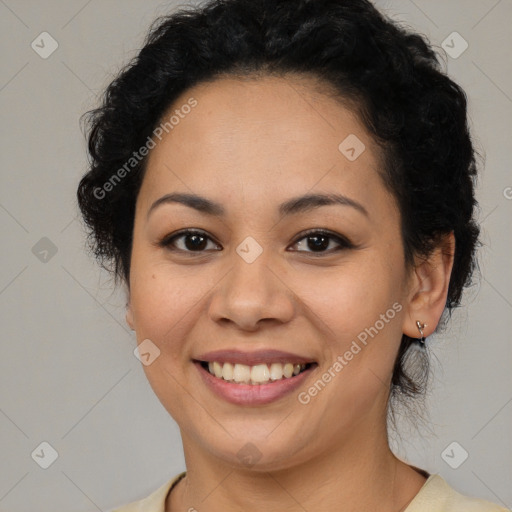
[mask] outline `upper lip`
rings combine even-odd
[[[234,349],[224,349],[201,354],[195,358],[196,361],[211,362],[226,362],[242,364],[250,366],[261,364],[279,363],[283,364],[288,363],[303,364],[316,362],[311,358],[305,357],[297,354],[271,349],[246,352]]]

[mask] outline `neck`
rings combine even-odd
[[[389,448],[384,428],[384,436],[360,431],[335,448],[326,451],[292,466],[276,470],[261,471],[255,468],[236,468],[200,450],[182,433],[187,469],[187,475],[169,495],[166,504],[166,511],[185,510],[207,510],[211,512],[226,512],[243,510],[247,512],[258,512],[263,508],[270,512],[302,512],[306,510],[318,510],[352,512],[362,510],[403,511],[425,482],[425,477],[395,457]]]

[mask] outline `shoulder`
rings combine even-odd
[[[165,512],[165,504],[166,498],[172,488],[185,476],[186,472],[182,472],[164,484],[147,497],[141,500],[133,502],[111,511],[112,512]]]
[[[464,496],[453,489],[443,478],[438,475],[431,475],[419,492],[406,509],[405,512],[431,512],[434,510],[437,512],[508,512],[508,509],[486,501],[470,497]]]

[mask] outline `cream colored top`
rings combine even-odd
[[[419,492],[403,512],[511,512],[498,505],[478,499],[463,496],[450,487],[443,478],[438,475],[430,475]],[[183,472],[166,483],[145,499],[133,502],[111,512],[165,512],[165,501],[167,496],[172,489],[187,473]]]

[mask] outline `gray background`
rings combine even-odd
[[[0,221],[3,263],[0,269],[0,300],[2,333],[0,367],[0,511],[104,511],[146,495],[185,468],[178,428],[154,395],[134,354],[135,338],[124,322],[124,298],[121,291],[113,292],[109,278],[84,251],[84,235],[75,201],[76,184],[86,168],[85,141],[79,125],[79,115],[96,105],[97,96],[123,64],[138,52],[150,21],[173,8],[173,2],[122,0],[44,0],[0,0],[0,32],[3,62],[0,72],[0,101],[2,106]],[[459,491],[512,506],[512,442],[511,329],[512,305],[510,256],[512,249],[510,224],[512,203],[510,156],[512,107],[511,34],[512,4],[510,0],[447,1],[399,0],[376,2],[394,18],[427,35],[445,57],[448,72],[467,90],[476,146],[486,159],[478,190],[484,245],[480,254],[482,277],[479,284],[469,290],[448,331],[431,339],[435,384],[429,403],[428,423],[417,434],[405,424],[396,443],[397,453],[431,472],[438,472]],[[440,44],[455,30],[470,44],[459,58],[447,57]],[[43,30],[49,32],[60,46],[45,60],[30,47]],[[45,440],[60,455],[48,469],[42,469],[30,455]],[[440,455],[454,440],[470,455],[458,469],[452,469]]]

